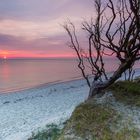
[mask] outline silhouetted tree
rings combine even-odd
[[[94,21],[92,18],[90,22],[84,21],[82,24],[82,28],[88,35],[88,40],[87,50],[82,48],[76,34],[76,30],[74,24],[70,21],[65,24],[64,27],[68,34],[70,38],[70,42],[69,46],[74,49],[78,57],[79,61],[78,67],[79,67],[81,71],[84,78],[86,79],[87,83],[90,88],[89,98],[90,98],[99,93],[108,87],[121,77],[122,74],[128,70],[131,70],[135,62],[140,59],[140,0],[106,0],[107,2],[103,4],[102,0],[94,0],[95,4],[96,14],[96,18]],[[105,56],[116,57],[120,63],[116,71],[109,77],[106,73],[104,58]],[[86,72],[87,67],[91,69],[92,76],[89,76]]]

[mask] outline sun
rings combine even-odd
[[[7,56],[4,56],[3,59],[7,59]]]

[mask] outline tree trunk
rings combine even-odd
[[[133,63],[133,62],[134,61],[130,60],[126,62],[121,64],[117,70],[115,73],[114,71],[114,73],[110,78],[109,80],[102,82],[97,82],[97,81],[92,83],[91,87],[90,88],[89,95],[88,99],[89,99],[95,96],[96,95],[101,93],[107,88],[111,85],[117,80],[121,77],[122,73],[123,73],[128,69],[130,68]]]
[[[100,93],[102,93],[103,90],[105,86],[105,82],[93,82],[90,88],[89,95],[88,99],[91,98],[96,95]]]

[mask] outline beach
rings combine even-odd
[[[0,97],[0,140],[25,140],[31,136],[32,132],[36,132],[40,129],[44,129],[47,124],[55,123],[57,124],[65,122],[70,116],[72,112],[78,104],[82,102],[87,98],[88,94],[88,87],[85,81],[83,80],[73,80],[73,81],[58,83],[59,84],[46,85],[34,88],[16,92],[4,94],[3,93]]]
[[[32,134],[32,132],[36,132],[39,130],[45,129],[46,125],[49,124],[55,123],[56,124],[61,124],[65,122],[71,115],[76,106],[87,99],[89,90],[89,88],[87,85],[85,80],[81,79],[73,80],[65,82],[46,84],[29,89],[21,90],[23,91],[12,92],[0,95],[0,140],[27,140]],[[140,70],[136,69],[135,75],[136,77],[140,75]],[[123,81],[124,77],[124,76],[120,77]]]

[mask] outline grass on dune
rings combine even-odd
[[[120,129],[120,125],[124,125],[119,123],[120,120],[121,122],[121,116],[114,110],[108,107],[105,107],[101,105],[98,105],[92,102],[88,101],[84,103],[80,105],[76,108],[67,124],[64,129],[62,134],[61,135],[59,140],[137,140],[138,137],[139,139],[139,135],[137,129],[133,128],[129,128],[126,124],[126,126],[121,126],[121,128]],[[71,133],[78,137],[63,137],[68,134],[66,133]],[[113,126],[115,129],[115,131],[113,130],[112,129]]]
[[[33,133],[31,137],[32,138],[27,139],[30,140],[58,140],[59,135],[60,137],[61,130],[62,129],[58,128],[58,126],[54,124],[51,124],[46,126],[46,130],[40,131],[36,134]]]
[[[124,81],[119,81],[115,83],[108,89],[111,90],[112,90],[113,94],[116,99],[117,100],[122,102],[128,105],[134,105],[140,107],[140,82],[136,82]]]

